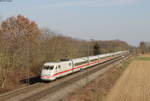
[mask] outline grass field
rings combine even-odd
[[[134,60],[128,67],[124,73],[117,82],[115,86],[112,88],[110,92],[107,96],[105,100],[106,101],[150,101],[150,55],[142,55]]]
[[[141,57],[137,58],[137,60],[149,61],[150,61],[150,57]]]

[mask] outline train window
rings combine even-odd
[[[99,59],[104,59],[108,57],[112,57],[110,56],[105,56],[107,57],[102,57]]]
[[[60,65],[58,65],[58,68],[60,68]]]
[[[94,59],[90,60],[91,62],[94,61],[99,60],[97,59]]]
[[[71,63],[69,63],[69,66],[71,66]]]
[[[43,68],[49,70],[51,70],[55,67],[53,66],[44,66]]]
[[[87,63],[88,63],[88,61],[84,61],[82,62],[76,63],[75,66],[81,65]]]

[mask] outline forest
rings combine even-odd
[[[16,15],[18,16],[13,16],[8,18],[5,20],[0,22],[0,93],[2,92],[11,90],[15,88],[20,87],[21,84],[21,80],[40,75],[40,71],[42,67],[43,63],[47,62],[58,61],[61,59],[70,59],[80,57],[89,56],[99,54],[108,53],[123,50],[133,50],[133,46],[131,46],[127,43],[125,41],[117,40],[83,40],[62,35],[48,28],[39,28],[36,22],[32,21],[26,17],[21,15]],[[145,52],[145,44],[144,42],[139,44],[144,54]]]

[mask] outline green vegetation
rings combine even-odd
[[[97,55],[101,54],[100,50],[100,46],[98,42],[97,41],[94,43],[93,50],[93,55]]]
[[[150,57],[139,57],[135,60],[141,60],[146,61],[150,61]]]

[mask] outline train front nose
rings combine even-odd
[[[43,69],[41,73],[41,79],[44,80],[50,80],[51,78],[52,71],[51,70],[47,70]]]
[[[55,79],[55,77],[53,77],[54,69],[54,65],[50,64],[44,64],[43,68],[41,72],[41,79],[45,81],[51,81]]]

